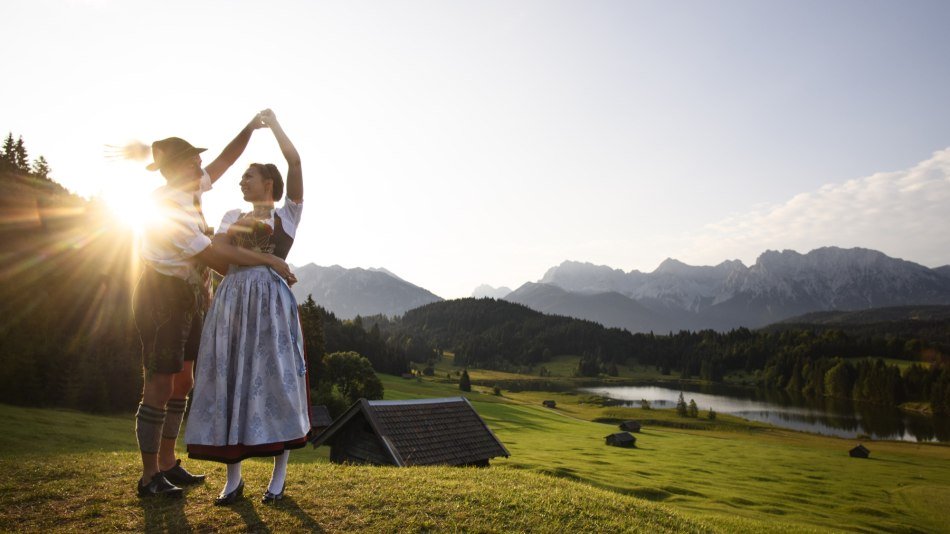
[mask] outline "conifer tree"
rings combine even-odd
[[[22,136],[19,137],[14,146],[13,155],[13,163],[18,170],[22,172],[29,172],[30,169],[28,155]]]
[[[322,377],[323,373],[323,358],[325,354],[325,335],[322,315],[311,295],[299,306],[299,316],[303,333],[305,354],[311,369],[310,375],[311,386],[315,387]]]
[[[470,378],[467,372],[467,370],[463,370],[459,382],[459,390],[466,392],[471,392],[471,383]]]
[[[0,151],[0,171],[8,171],[16,169],[14,156],[15,148],[15,143],[11,132],[9,132]]]
[[[31,167],[31,174],[38,178],[45,179],[49,179],[49,176],[52,171],[47,161],[44,156],[40,155],[33,163]]]
[[[683,417],[687,417],[687,406],[681,391],[676,406],[676,411],[679,416]]]
[[[694,418],[698,417],[698,406],[693,398],[689,403],[687,413],[688,417]]]

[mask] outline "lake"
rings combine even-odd
[[[639,407],[641,399],[646,399],[655,408],[674,408],[681,390],[687,403],[692,399],[696,401],[702,418],[711,407],[715,411],[790,429],[845,438],[851,438],[912,441],[950,441],[950,418],[928,416],[903,412],[899,409],[846,400],[822,398],[816,399],[794,398],[783,392],[739,388],[716,384],[710,385],[683,384],[679,386],[664,384],[626,387],[599,387],[583,388],[584,391],[621,401],[626,405]]]

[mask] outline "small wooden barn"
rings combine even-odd
[[[542,403],[544,407],[551,408],[555,408],[557,403],[553,400],[544,400]]]
[[[848,454],[852,457],[861,458],[868,458],[870,453],[869,449],[868,449],[862,445],[864,444],[860,444],[850,450]]]
[[[640,432],[641,428],[641,424],[637,421],[630,420],[622,422],[619,426],[620,430],[631,432]]]
[[[322,432],[310,440],[314,446],[330,445],[330,461],[337,463],[354,463],[403,466],[424,465],[464,465],[487,466],[491,458],[509,455],[508,451],[491,431],[465,397],[393,401],[377,401],[359,400]]]
[[[619,432],[606,436],[606,444],[608,445],[620,447],[635,447],[636,438],[628,432]]]

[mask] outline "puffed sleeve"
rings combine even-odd
[[[240,209],[234,209],[226,212],[221,221],[216,231],[216,234],[226,234],[231,226],[240,218],[241,213]]]
[[[276,211],[281,220],[282,228],[290,237],[294,237],[301,217],[303,202],[295,202],[287,197],[284,203],[281,207],[276,209]]]

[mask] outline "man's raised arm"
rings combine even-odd
[[[246,147],[254,130],[265,126],[261,119],[261,115],[259,112],[224,149],[219,156],[208,165],[205,170],[208,172],[212,183],[218,180],[242,154]]]

